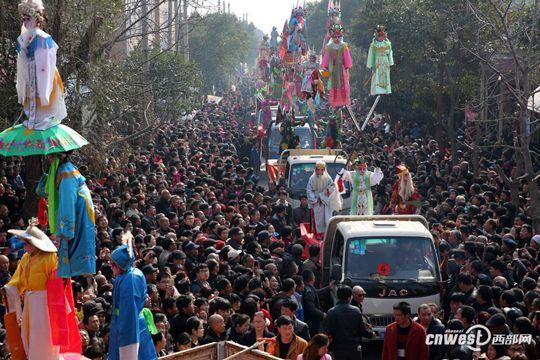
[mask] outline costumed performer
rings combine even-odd
[[[113,299],[110,329],[109,350],[109,360],[155,360],[157,356],[145,318],[142,312],[146,300],[147,286],[143,273],[132,265],[135,259],[132,244],[132,234],[128,232],[122,239],[124,243],[111,253],[112,268],[115,275],[113,291]]]
[[[344,30],[342,26],[338,24],[334,24],[331,28],[332,41],[327,46],[322,62],[322,67],[329,72],[328,89],[328,96],[330,107],[338,107],[350,105],[350,89],[348,69],[352,67],[352,61],[347,43],[342,40]]]
[[[56,65],[56,55],[58,46],[49,34],[42,30],[45,24],[44,7],[41,0],[23,0],[17,8],[23,19],[21,33],[17,39],[17,74],[16,87],[19,103],[23,105],[27,119],[23,123],[28,129],[45,130],[59,124],[67,115],[66,107],[64,99],[64,87]]]
[[[416,190],[410,173],[406,166],[402,165],[397,165],[398,174],[398,178],[395,183],[392,191],[391,202],[394,214],[419,214],[421,207],[421,197]]]
[[[278,40],[279,34],[276,27],[274,26],[273,25],[272,30],[270,36],[270,42],[269,44],[271,50],[272,48],[273,52],[275,52],[277,48],[278,44]]]
[[[329,221],[335,211],[341,210],[341,198],[333,180],[327,172],[325,161],[318,161],[315,166],[315,170],[309,179],[306,189],[308,200],[308,204],[311,211],[311,216],[313,224],[312,231],[319,239],[323,236]]]
[[[378,25],[369,49],[367,61],[367,67],[373,71],[371,79],[371,95],[385,95],[391,93],[390,72],[390,66],[394,65],[392,48],[392,44],[388,38],[384,26]]]
[[[304,11],[302,7],[298,7],[293,9],[291,14],[291,18],[289,22],[288,52],[299,52],[303,55],[305,55],[305,37],[303,33],[305,30],[306,24],[304,16]]]
[[[268,69],[271,52],[270,48],[268,44],[268,36],[264,35],[262,40],[259,46],[259,53],[258,64],[260,73],[260,77],[263,79],[267,79],[268,77],[268,73],[269,69]]]
[[[59,247],[59,253],[58,276],[64,278],[96,273],[95,217],[93,201],[85,179],[74,164],[70,162],[67,153],[58,153],[47,156],[50,164],[49,173],[45,181],[40,181],[36,190],[39,196],[48,198],[48,208],[49,226],[51,233],[54,233]]]
[[[31,219],[27,230],[8,230],[12,234],[25,241],[25,252],[12,278],[5,287],[7,304],[10,312],[15,312],[21,324],[20,333],[27,360],[54,360],[63,359],[61,353],[81,353],[82,342],[78,329],[70,282],[65,284],[63,279],[57,278],[56,274],[58,261],[56,253],[57,249],[48,236],[37,227],[37,219]],[[24,299],[24,305],[21,309],[21,295]]]
[[[376,186],[383,178],[383,174],[379,167],[375,167],[373,172],[367,170],[367,163],[363,157],[359,157],[355,161],[356,170],[352,172],[343,169],[339,172],[343,181],[349,182],[352,190],[350,215],[373,215],[373,197],[371,187]]]
[[[331,34],[330,30],[333,24],[337,24],[342,25],[341,17],[341,13],[339,1],[333,2],[333,0],[329,0],[327,10],[326,33],[324,38],[323,43],[321,54],[324,56],[327,46],[331,39]]]

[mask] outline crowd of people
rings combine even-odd
[[[219,105],[205,104],[191,120],[165,126],[146,145],[133,148],[127,159],[111,156],[105,170],[99,174],[90,173],[84,164],[77,164],[90,190],[95,208],[97,274],[72,278],[72,286],[84,355],[90,359],[107,359],[116,262],[111,261],[111,253],[124,244],[125,233],[132,233],[135,258],[133,266],[143,272],[146,283],[146,301],[142,311],[158,357],[209,343],[228,340],[250,347],[265,338],[258,348],[283,359],[331,359],[357,359],[362,337],[372,338],[373,332],[362,316],[363,288],[331,283],[321,288],[320,248],[310,245],[304,258],[306,244],[299,237],[298,224],[312,221],[305,196],[296,209],[287,202],[287,190],[278,184],[263,184],[256,168],[257,133],[249,126],[250,102],[239,94],[225,97]],[[534,341],[529,344],[488,346],[479,355],[486,359],[540,359],[540,292],[539,281],[540,235],[535,233],[527,210],[531,206],[526,178],[518,187],[518,198],[513,198],[498,171],[511,177],[515,165],[512,151],[481,153],[479,176],[474,177],[467,148],[450,155],[429,134],[427,126],[401,127],[371,126],[359,141],[352,127],[344,131],[343,141],[346,151],[358,143],[371,170],[375,164],[385,176],[373,190],[373,213],[392,213],[391,195],[399,164],[408,167],[421,200],[420,212],[428,221],[436,245],[444,282],[444,294],[441,305],[426,304],[415,310],[405,303],[396,304],[394,311],[396,322],[388,327],[382,359],[470,359],[474,355],[468,347],[429,346],[421,342],[429,333],[444,333],[445,329],[465,330],[475,324],[484,324],[495,334],[532,334]],[[21,208],[28,191],[22,161],[18,158],[0,158],[0,243],[4,255],[0,255],[0,288],[9,283],[24,251],[18,240],[8,235],[7,230],[26,229]],[[4,329],[0,335],[3,359],[8,355]]]

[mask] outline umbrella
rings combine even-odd
[[[527,106],[529,110],[540,113],[540,87],[539,87],[534,90],[533,94],[529,97]]]
[[[0,155],[7,156],[20,156],[43,155],[68,151],[77,149],[88,144],[87,140],[74,130],[67,126],[60,124],[45,130],[39,130],[29,129],[22,124],[20,124],[9,128],[0,133]]]

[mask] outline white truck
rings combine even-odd
[[[267,168],[269,180],[278,183],[285,183],[288,193],[288,201],[293,208],[300,206],[300,195],[306,194],[306,188],[310,177],[315,172],[315,166],[318,161],[325,161],[329,175],[334,179],[341,169],[345,167],[347,160],[346,154],[342,150],[334,149],[289,149],[282,152],[280,157],[276,162]],[[342,195],[343,202],[342,207],[342,213],[348,213],[350,208],[350,191],[348,183],[344,183],[345,189]]]
[[[324,238],[322,262],[323,286],[332,280],[362,286],[367,293],[363,303],[363,313],[378,335],[378,339],[384,339],[385,327],[393,321],[393,305],[401,300],[410,304],[414,314],[420,304],[433,302],[440,305],[442,285],[435,246],[426,219],[418,215],[375,215],[371,216],[336,216],[331,219]]]

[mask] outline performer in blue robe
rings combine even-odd
[[[108,360],[155,360],[157,356],[148,327],[142,312],[146,298],[146,281],[142,272],[133,266],[134,257],[131,243],[128,239],[127,245],[122,245],[112,252],[113,270],[116,276],[114,281],[112,310]],[[125,235],[131,239],[133,235],[129,233]]]
[[[89,190],[85,183],[85,179],[71,162],[65,161],[60,164],[56,173],[56,184],[58,191],[58,199],[56,215],[56,238],[59,243],[59,252],[58,276],[64,278],[96,273],[95,219],[93,201]]]

